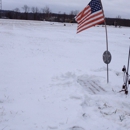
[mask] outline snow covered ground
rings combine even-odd
[[[101,26],[93,27],[83,32],[76,34],[77,25],[66,23],[66,27],[63,23],[56,23],[31,21],[9,20],[0,20],[0,96],[0,130],[130,130],[130,95],[125,96],[124,92],[119,93],[122,87],[123,81],[123,74],[122,69],[123,65],[127,65],[128,53],[130,42],[130,28],[126,27],[116,28],[112,26],[108,26],[109,50],[112,55],[112,61],[109,66],[109,84],[107,84],[107,77],[106,66],[102,59],[102,54],[106,49],[105,32],[105,28]]]

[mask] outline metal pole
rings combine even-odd
[[[129,66],[130,54],[130,46],[129,48],[128,61],[126,74],[126,84],[125,82],[126,86],[126,91],[128,91],[128,85],[129,73],[128,74],[129,70]]]
[[[128,61],[127,72],[128,74],[129,68],[129,64],[130,52],[130,48],[129,46],[129,50]]]
[[[0,19],[2,16],[2,0],[0,0]]]
[[[104,17],[104,21],[106,34],[106,49],[108,52],[108,37],[107,30],[106,21],[103,8],[101,0],[100,1],[101,5]],[[109,83],[109,68],[107,63],[107,83]]]

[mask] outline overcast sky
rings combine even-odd
[[[51,12],[58,13],[64,13],[64,12],[69,15],[70,11],[75,10],[81,11],[90,1],[91,0],[2,0],[2,9],[5,10],[14,10],[15,8],[19,8],[22,12],[22,8],[24,5],[28,5],[30,7],[38,7],[40,9],[46,7],[44,6],[48,6],[50,8]],[[119,16],[122,18],[130,19],[130,0],[102,0],[102,2],[105,14],[106,17],[110,17],[115,18]]]

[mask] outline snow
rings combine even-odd
[[[29,21],[0,19],[0,24],[0,70],[0,130],[130,130],[130,95],[125,95],[124,92],[120,93],[118,92],[122,89],[123,81],[123,74],[122,69],[123,65],[127,65],[129,45],[130,45],[130,28],[128,27],[115,28],[114,26],[108,26],[109,50],[112,55],[112,60],[109,66],[109,82],[107,85],[107,79],[106,64],[103,63],[102,56],[103,53],[106,49],[105,32],[105,28],[101,26],[93,27],[78,34],[76,34],[77,24],[66,23],[66,27],[63,23],[53,23],[42,21]]]

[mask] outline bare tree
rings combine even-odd
[[[80,12],[77,10],[73,11],[71,11],[70,14],[71,15],[75,16]]]
[[[34,13],[37,11],[35,11],[35,7],[32,7],[31,9],[33,14]]]
[[[27,20],[28,18],[28,13],[30,9],[27,5],[24,5],[22,8],[24,11],[26,18]]]
[[[45,13],[45,8],[42,8],[41,11],[41,13]]]
[[[39,11],[38,7],[35,7],[35,13],[38,13]]]
[[[121,16],[119,15],[118,14],[117,19],[121,19]]]
[[[34,14],[34,20],[38,19],[37,18],[37,15],[39,11],[40,10],[36,7],[32,7],[31,9],[33,14]]]
[[[72,11],[71,10],[70,15],[74,15],[74,11]]]
[[[41,10],[42,18],[43,21],[45,16],[45,14],[44,16],[45,12],[45,9],[43,7]]]
[[[21,8],[23,9],[25,13],[28,13],[30,9],[27,5],[25,5]]]
[[[80,12],[77,10],[73,11],[71,11],[70,14],[70,20],[71,18],[70,22],[74,22],[75,20],[75,16]]]
[[[79,12],[80,11],[77,10],[73,11],[73,14],[76,16]]]
[[[44,8],[44,10],[46,14],[50,14],[51,12],[50,8],[47,6]]]
[[[15,8],[14,10],[15,14],[15,18],[17,19],[20,14],[20,9],[19,8]]]
[[[20,11],[20,9],[19,8],[15,8],[14,11],[19,13]]]
[[[44,8],[44,12],[46,15],[46,19],[50,19],[49,18],[51,14],[51,11],[49,7],[47,6],[45,7]]]
[[[70,21],[68,22],[72,22],[75,16],[74,13],[74,11],[71,11],[70,14]]]

